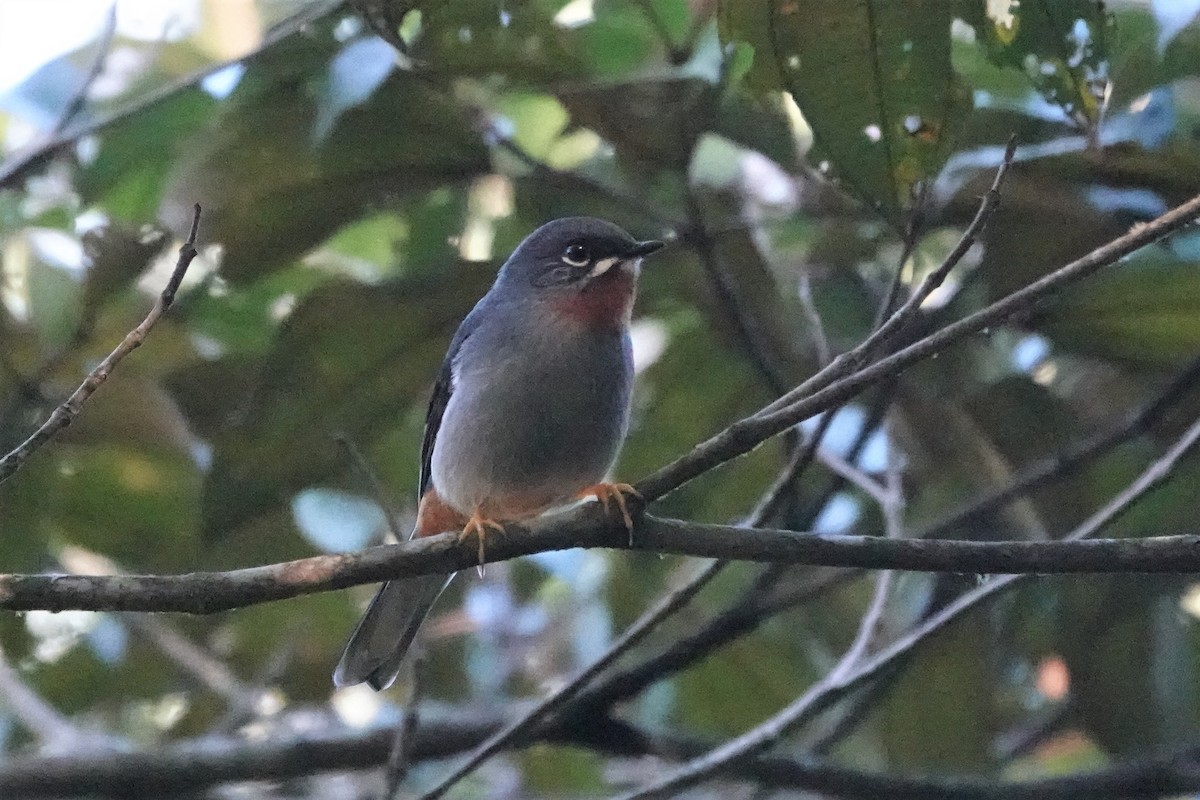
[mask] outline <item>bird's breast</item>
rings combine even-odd
[[[544,329],[523,337],[519,325],[499,347],[500,337],[480,337],[478,331],[464,346],[452,392],[435,445],[432,464],[433,482],[443,499],[467,514],[484,505],[502,506],[515,497],[538,497],[544,506],[569,500],[580,490],[603,479],[615,458],[627,427],[632,373],[624,328],[584,335],[568,333],[565,328],[550,336]]]

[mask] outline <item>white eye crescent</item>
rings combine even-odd
[[[582,267],[589,263],[591,259],[589,250],[584,244],[574,243],[567,246],[560,259],[569,266],[578,267]]]

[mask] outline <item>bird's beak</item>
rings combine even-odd
[[[620,256],[613,256],[597,261],[587,275],[587,279],[593,279],[605,274],[613,267],[619,264],[623,269],[631,270],[636,274],[641,258],[662,248],[666,244],[658,240],[647,240],[636,244]]]
[[[638,258],[648,255],[657,251],[665,246],[665,242],[658,240],[646,240],[635,244],[632,248],[623,255],[624,259]]]

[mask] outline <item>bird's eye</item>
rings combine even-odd
[[[578,243],[572,243],[566,247],[561,257],[562,261],[570,266],[581,267],[589,263],[591,259],[589,250],[585,245]]]

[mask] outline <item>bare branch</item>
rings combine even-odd
[[[229,738],[186,741],[153,751],[18,757],[0,764],[0,796],[30,798],[76,796],[123,798],[181,796],[225,783],[298,778],[326,771],[378,768],[386,761],[393,736],[392,730],[346,731],[335,730],[318,734],[249,740]],[[850,800],[886,797],[898,800],[1071,800],[1080,797],[1111,799],[1150,798],[1200,791],[1200,748],[1191,743],[1176,750],[1121,762],[1093,771],[1014,782],[963,776],[922,777],[873,773],[843,767],[819,758],[758,757],[736,766],[730,776],[768,788],[805,790]],[[460,713],[428,714],[413,733],[413,758],[422,761],[451,757],[481,741],[501,725],[502,714]],[[650,737],[631,727],[621,740],[586,738],[586,728],[550,725],[533,732],[539,741],[572,743],[611,755],[655,755],[661,758],[687,758],[709,749],[709,742],[667,734]],[[609,721],[588,721],[592,729]]]
[[[877,326],[877,330],[860,346],[869,355],[876,345],[887,340],[904,329],[919,311],[922,304],[940,286],[968,252],[999,206],[1003,183],[1015,155],[1016,139],[1014,134],[1009,140],[1001,163],[997,170],[990,188],[985,194],[975,215],[951,251],[937,268],[926,276],[904,304]],[[882,308],[887,311],[895,301],[889,294],[889,301]],[[905,258],[901,260],[898,274],[902,271]]]
[[[69,750],[74,748],[90,746],[94,749],[115,744],[115,739],[108,740],[100,734],[80,729],[52,706],[21,678],[20,674],[8,661],[2,649],[0,649],[0,707],[7,707],[16,718],[38,741],[51,750]]]
[[[116,0],[110,6],[105,22],[105,26],[98,40],[96,54],[76,91],[64,107],[50,135],[52,138],[62,133],[65,129],[83,109],[91,89],[95,82],[101,75],[110,52],[116,29],[117,15]]]
[[[340,8],[343,0],[322,0],[313,3],[274,27],[265,35],[255,50],[232,59],[201,68],[163,85],[138,97],[129,103],[81,124],[69,124],[62,130],[30,148],[18,152],[0,164],[0,188],[5,188],[40,168],[59,152],[85,136],[97,133],[187,88],[199,83],[212,74],[244,61]]]
[[[397,797],[400,788],[411,766],[414,746],[420,718],[420,705],[423,694],[422,678],[424,663],[423,658],[419,651],[415,658],[410,659],[409,666],[411,677],[409,701],[402,712],[401,720],[396,727],[391,748],[386,763],[386,786],[383,800],[391,800]]]
[[[801,308],[809,325],[819,366],[824,367],[828,365],[832,359],[832,350],[822,316],[816,304],[812,294],[810,270],[806,264],[800,271],[798,282],[798,294]]]
[[[140,324],[126,335],[120,344],[92,370],[70,397],[56,408],[45,422],[24,442],[0,459],[0,484],[21,468],[26,460],[60,431],[70,425],[80,412],[84,404],[109,376],[114,368],[130,353],[142,344],[150,331],[171,305],[188,268],[197,254],[195,243],[202,209],[197,203],[189,236],[181,247],[177,264],[166,286],[150,311]]]
[[[995,578],[961,595],[888,646],[849,671],[834,670],[817,682],[795,701],[762,724],[691,761],[657,781],[620,796],[620,800],[646,800],[675,796],[679,791],[717,776],[731,765],[765,752],[783,737],[851,691],[861,686],[911,652],[923,642],[971,609],[1031,576],[1009,574]],[[1162,457],[1153,462],[1132,482],[1061,541],[1037,543],[1063,546],[1089,544],[1085,540],[1124,513],[1149,492],[1168,478],[1178,462],[1200,439],[1200,419],[1197,419]]]
[[[1153,220],[1136,228],[1002,299],[862,369],[840,377],[868,354],[866,346],[874,337],[834,360],[831,364],[782,398],[759,412],[732,424],[688,453],[639,482],[637,488],[645,499],[653,501],[717,466],[749,452],[765,440],[818,413],[851,398],[866,387],[894,375],[992,325],[998,325],[1018,313],[1027,312],[1057,292],[1157,240],[1190,224],[1200,213],[1200,195]]]
[[[886,508],[889,501],[886,487],[873,477],[834,452],[826,448],[818,448],[818,459],[834,473],[845,479],[848,483],[862,491],[873,500],[882,508]]]
[[[883,570],[876,575],[873,595],[851,645],[832,671],[836,675],[850,670],[864,658],[869,651],[878,631],[894,581],[895,571]],[[886,484],[879,487],[878,501],[884,518],[887,538],[898,539],[903,535],[903,507],[904,503],[900,472],[900,460],[894,444],[894,440],[890,440],[888,451],[888,468],[886,472]],[[876,485],[874,480],[868,479],[872,485]]]
[[[617,639],[602,656],[589,664],[564,686],[551,694],[490,737],[471,753],[469,758],[430,790],[423,794],[418,800],[436,800],[493,755],[510,746],[577,696],[592,679],[645,638],[663,620],[684,606],[726,566],[727,562],[713,561],[685,583],[662,597]]]
[[[385,516],[388,530],[397,542],[403,541],[408,538],[400,527],[401,514],[392,501],[384,484],[356,444],[347,435],[337,433],[334,437],[336,443],[342,448],[349,462],[370,490],[374,501]],[[374,543],[382,542],[387,537],[381,536],[374,539]]]
[[[765,563],[982,574],[1160,573],[1179,574],[1200,571],[1200,534],[1092,541],[978,541],[895,539],[877,536],[821,535],[793,531],[701,524],[644,515],[637,524],[634,550]],[[478,552],[451,533],[393,545],[378,546],[356,553],[320,555],[292,561],[221,572],[201,572],[172,575],[92,575],[0,574],[0,610],[55,610],[168,611],[206,614],[358,585],[428,574],[445,574],[477,565]],[[546,516],[527,525],[509,524],[504,535],[489,542],[489,560],[500,561],[540,552],[581,547],[629,548],[627,531],[591,503],[571,511]]]

